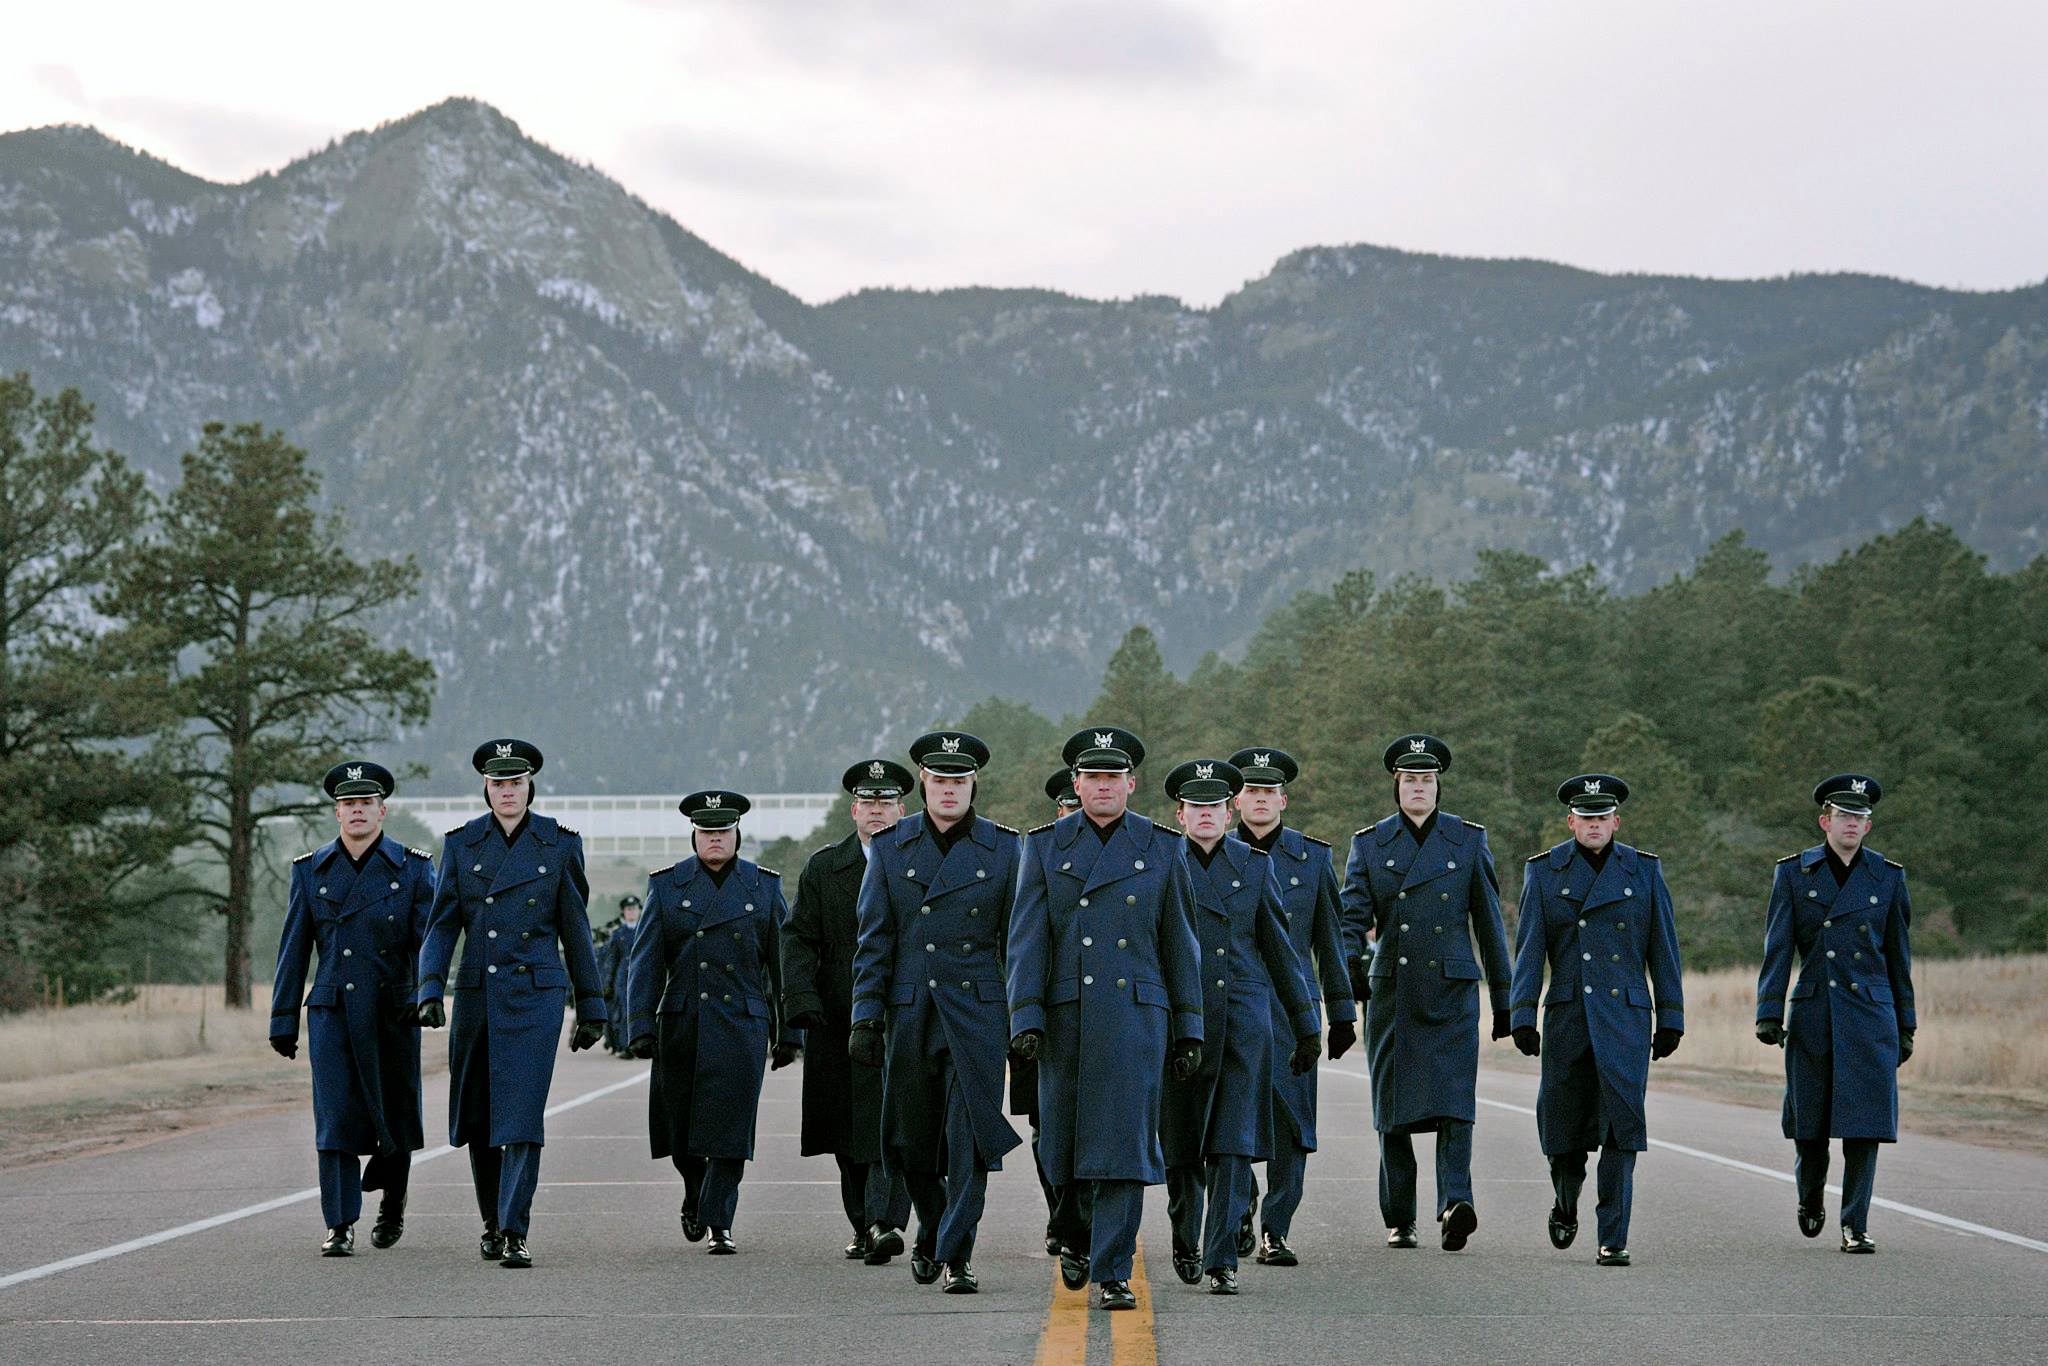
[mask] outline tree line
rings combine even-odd
[[[417,592],[417,565],[354,552],[344,518],[318,512],[319,482],[303,451],[259,424],[208,424],[182,460],[179,484],[158,495],[122,455],[95,442],[92,407],[74,389],[40,396],[25,373],[0,377],[0,1010],[31,1004],[54,977],[84,1000],[139,975],[115,950],[143,923],[186,937],[209,911],[222,917],[227,1004],[250,1004],[250,925],[259,887],[258,831],[264,821],[322,811],[326,801],[307,801],[307,776],[429,714],[435,676],[428,660],[381,643],[379,614]]]
[[[1334,844],[1340,877],[1351,832],[1395,809],[1381,751],[1393,736],[1420,730],[1444,737],[1455,751],[1443,805],[1488,826],[1511,920],[1524,859],[1567,837],[1554,787],[1578,771],[1614,771],[1632,784],[1620,838],[1660,855],[1677,902],[1688,966],[1702,968],[1756,959],[1774,859],[1819,842],[1810,790],[1821,777],[1849,769],[1877,774],[1887,790],[1869,844],[1909,868],[1921,952],[2006,951],[2048,948],[2048,831],[2028,811],[2048,780],[2048,556],[2001,575],[1946,527],[1919,520],[1832,559],[1774,579],[1767,556],[1735,532],[1718,541],[1689,572],[1633,597],[1611,592],[1588,567],[1560,571],[1517,551],[1483,551],[1469,576],[1451,583],[1350,572],[1327,591],[1304,593],[1267,617],[1239,660],[1206,654],[1182,678],[1165,667],[1158,639],[1142,624],[1126,634],[1083,713],[1052,720],[1017,702],[993,698],[946,722],[982,735],[997,755],[976,800],[983,813],[1026,829],[1051,818],[1043,787],[1066,736],[1086,722],[1127,724],[1149,746],[1135,807],[1171,822],[1159,779],[1173,763],[1261,743],[1286,749],[1303,763],[1286,820]],[[792,872],[810,848],[846,833],[838,820],[809,840],[763,851]]]

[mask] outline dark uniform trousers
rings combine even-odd
[[[942,1147],[943,1173],[913,1167],[901,1174],[918,1217],[917,1251],[941,1263],[963,1263],[971,1260],[979,1222],[984,1212],[989,1170],[979,1159],[968,1098],[956,1075],[943,1024],[935,1008],[927,1013],[925,1022],[923,1082],[930,1092],[926,1102],[927,1113],[943,1115]]]
[[[1842,1139],[1844,1163],[1840,1224],[1844,1230],[1860,1233],[1867,1232],[1868,1215],[1873,1193],[1879,1141],[1875,1139]],[[1795,1140],[1795,1180],[1800,1206],[1816,1210],[1823,1209],[1825,1187],[1830,1165],[1829,1139]]]
[[[1607,1145],[1601,1147],[1596,1176],[1597,1217],[1599,1246],[1609,1248],[1627,1247],[1636,1152]],[[1549,1164],[1557,1206],[1567,1222],[1577,1222],[1577,1203],[1585,1181],[1588,1155],[1584,1150],[1550,1155]]]
[[[1418,1167],[1411,1130],[1396,1130],[1380,1134],[1379,1196],[1384,1225],[1390,1229],[1416,1224]],[[1473,1202],[1471,1170],[1474,1124],[1470,1121],[1446,1117],[1435,1120],[1435,1160],[1436,1206],[1439,1215],[1457,1201]],[[1270,1210],[1266,1226],[1272,1227]]]
[[[1177,1250],[1200,1251],[1204,1270],[1237,1267],[1237,1238],[1239,1223],[1252,1191],[1251,1158],[1228,1154],[1210,1154],[1202,1163],[1171,1166],[1167,1171],[1168,1213]]]
[[[402,1206],[407,1194],[411,1152],[374,1155],[361,1162],[355,1153],[323,1149],[317,1152],[321,1204],[326,1227],[333,1228],[355,1223],[360,1218],[363,1190],[382,1190],[390,1203]],[[1825,1174],[1827,1159],[1823,1143],[1820,1169]]]
[[[685,1193],[683,1207],[709,1228],[730,1230],[733,1226],[740,1186],[745,1171],[746,1158],[711,1158],[685,1153],[672,1154],[672,1163],[684,1181]]]
[[[1088,1249],[1092,1278],[1097,1282],[1130,1279],[1143,1209],[1144,1183],[1132,1180],[1079,1180],[1058,1188],[1055,1208],[1050,1223],[1051,1234],[1069,1248]]]
[[[912,1204],[904,1179],[887,1171],[883,1163],[855,1161],[842,1154],[834,1155],[839,1170],[842,1207],[854,1231],[860,1233],[875,1224],[890,1230],[900,1230],[907,1224]]]
[[[537,1187],[541,1144],[517,1143],[494,1147],[472,1142],[468,1148],[479,1213],[485,1222],[504,1233],[525,1236],[529,1229],[531,1208]]]

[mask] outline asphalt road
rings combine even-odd
[[[873,1269],[840,1258],[847,1237],[830,1158],[797,1158],[798,1069],[772,1074],[762,1100],[759,1153],[741,1193],[737,1258],[712,1258],[680,1238],[680,1181],[646,1154],[644,1065],[579,1054],[559,1063],[533,1232],[536,1268],[509,1272],[476,1257],[477,1220],[463,1153],[440,1153],[415,1166],[407,1234],[396,1249],[371,1250],[366,1217],[353,1260],[322,1259],[309,1112],[248,1118],[126,1150],[0,1174],[0,1362],[585,1361],[1081,1362],[1378,1362],[1467,1359],[1581,1363],[1603,1357],[1713,1363],[1771,1358],[1856,1361],[2048,1361],[2048,1160],[1914,1136],[1881,1152],[1878,1197],[1925,1212],[1874,1211],[1875,1257],[1841,1256],[1834,1229],[1809,1242],[1794,1229],[1789,1146],[1769,1112],[1653,1092],[1649,1123],[1656,1146],[1639,1161],[1630,1269],[1593,1265],[1590,1181],[1578,1245],[1552,1251],[1543,1230],[1550,1195],[1530,1113],[1535,1078],[1483,1071],[1474,1168],[1480,1228],[1465,1253],[1383,1248],[1362,1065],[1354,1056],[1324,1070],[1322,1148],[1294,1234],[1300,1268],[1245,1267],[1237,1299],[1218,1299],[1174,1279],[1167,1257],[1163,1190],[1149,1197],[1139,1313],[1104,1315],[1063,1291],[1041,1244],[1044,1209],[1024,1151],[994,1181],[975,1264],[984,1293],[952,1298],[913,1283],[905,1261]],[[445,1081],[430,1078],[428,1134],[444,1133]]]

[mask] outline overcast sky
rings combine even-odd
[[[1740,276],[1851,269],[1974,288],[2007,288],[2048,277],[2048,5],[2038,0],[980,0],[586,0],[580,4],[358,0],[347,6],[70,0],[14,10],[0,60],[0,129],[83,121],[211,179],[240,180],[351,132],[462,93],[490,101],[551,147],[597,165],[719,247],[813,301],[871,285],[1043,284],[1097,297],[1163,292],[1209,305],[1300,245],[1365,242],[1462,255],[1543,257],[1597,269]]]

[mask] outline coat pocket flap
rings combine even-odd
[[[563,967],[542,965],[533,967],[531,974],[533,984],[538,988],[566,988],[569,984],[568,974]]]
[[[316,984],[309,988],[305,1001],[306,1006],[334,1006],[340,1003],[340,991],[331,984]]]
[[[975,985],[976,999],[986,1003],[1006,1003],[1007,999],[1005,984],[1000,981],[977,981]]]
[[[459,989],[476,989],[481,985],[482,975],[478,969],[472,968],[464,968],[457,971],[454,980],[454,988]]]
[[[1079,1000],[1080,990],[1079,978],[1070,977],[1053,982],[1047,994],[1047,1005],[1057,1005],[1069,1003]]]
[[[1864,990],[1870,1000],[1877,1003],[1889,1005],[1894,1003],[1894,995],[1888,983],[1878,982],[1872,982],[1865,985]]]
[[[1573,999],[1574,993],[1572,987],[1568,984],[1554,983],[1550,987],[1543,999],[1543,1004],[1547,1005],[1564,1003]]]
[[[1138,979],[1133,985],[1134,998],[1138,1003],[1165,1009],[1170,1008],[1170,999],[1166,989],[1162,984]]]
[[[745,998],[745,1008],[748,1015],[752,1017],[766,1019],[770,1017],[770,1011],[768,1003],[764,997],[749,994]]]
[[[889,990],[888,1004],[892,1006],[907,1006],[913,1004],[916,998],[916,984],[912,982],[892,983]]]
[[[1652,997],[1650,992],[1646,987],[1630,986],[1625,989],[1625,996],[1628,1004],[1632,1006],[1647,1009],[1652,1008]]]
[[[1807,981],[1801,981],[1794,984],[1789,993],[1789,999],[1798,1000],[1810,998],[1814,993],[1814,984]]]
[[[1482,972],[1480,966],[1476,961],[1462,960],[1446,960],[1441,967],[1445,979],[1463,981],[1482,981]]]

